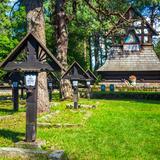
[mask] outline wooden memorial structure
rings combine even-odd
[[[18,111],[19,107],[19,89],[21,89],[21,97],[23,100],[23,89],[24,89],[23,87],[24,83],[24,79],[23,75],[17,72],[9,72],[4,76],[3,81],[4,81],[10,84],[12,88],[12,95],[13,105],[13,109],[14,111]]]
[[[62,79],[67,79],[72,80],[73,76],[76,75],[76,80],[77,78],[80,83],[85,83],[87,79],[90,79],[90,75],[89,77],[88,73],[86,73],[84,69],[75,61],[64,74],[62,77]]]
[[[94,84],[97,79],[97,77],[95,75],[92,71],[88,69],[87,71],[86,69],[86,73],[90,76],[91,82],[91,84]]]
[[[79,85],[84,85],[84,82],[86,87],[86,83],[88,79],[89,80],[91,79],[89,75],[85,72],[81,66],[75,61],[64,74],[62,77],[62,79],[66,79],[70,80],[72,85],[73,91],[73,96],[74,108],[77,109],[78,107],[78,88],[81,86]]]
[[[38,74],[41,72],[52,72],[57,71],[63,69],[63,68],[56,58],[53,55],[33,33],[28,33],[16,47],[7,57],[1,65],[0,67],[7,71],[12,72],[15,76],[14,81],[15,79],[17,83],[18,81],[18,73],[24,74],[24,80],[25,84],[24,86],[26,89],[27,94],[26,103],[27,103],[26,108],[26,137],[25,141],[28,142],[35,142],[36,140],[37,117],[37,96],[38,86],[37,82]]]
[[[60,81],[56,75],[52,72],[48,73],[47,76],[48,85],[49,99],[50,103],[52,100],[52,92],[55,88],[56,89],[60,90]]]

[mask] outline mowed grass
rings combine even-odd
[[[38,128],[37,138],[41,140],[46,140],[46,145],[42,148],[47,150],[64,149],[70,160],[109,160],[107,159],[116,160],[122,159],[145,160],[156,160],[160,159],[160,101],[142,101],[122,100],[124,101],[116,100],[91,100],[81,99],[79,102],[83,104],[97,105],[96,109],[86,109],[70,110],[65,108],[66,104],[71,103],[71,101],[56,102],[52,102],[51,113],[56,113],[56,114],[46,119],[44,114],[39,117],[39,121],[44,122],[48,122],[54,124],[81,124],[80,126],[74,127],[64,127],[56,128],[52,127],[48,128]],[[13,146],[15,141],[19,141],[24,139],[25,127],[25,112],[23,108],[19,112],[12,114],[11,117],[0,119],[0,147]],[[5,108],[8,109],[12,109],[11,101]],[[0,108],[2,108],[4,101],[0,101]],[[0,112],[1,117],[3,116]]]
[[[12,100],[0,100],[0,116],[5,116],[14,114],[17,112],[14,112],[12,108],[13,108]],[[23,100],[19,101],[19,105],[20,109],[19,111],[24,111],[25,102],[26,101]]]

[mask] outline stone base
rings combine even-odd
[[[66,107],[66,109],[74,109],[74,108],[73,104],[67,104]],[[81,107],[78,103],[78,108],[77,109]]]
[[[42,141],[30,142],[21,141],[16,143],[15,142],[15,147],[19,148],[30,149],[41,149],[43,145],[47,144],[44,142],[46,141]]]
[[[55,151],[49,154],[48,159],[51,160],[66,160],[67,159],[63,150],[59,150]]]
[[[17,148],[3,147],[1,148],[0,149],[0,157],[3,158],[11,158],[16,159],[14,158],[18,159],[25,160],[31,159],[36,160],[42,159],[40,160],[48,160],[46,159],[53,160],[67,160],[67,158],[64,151],[62,150],[58,150],[51,152],[40,150],[27,149]]]
[[[70,123],[65,124],[61,124],[57,123],[58,124],[44,123],[37,123],[37,126],[40,128],[67,128],[80,127],[83,125],[79,124],[68,124]]]
[[[91,109],[95,109],[97,107],[94,105],[88,105],[82,104],[78,104],[78,108],[82,108]],[[66,107],[66,109],[74,109],[74,106],[71,104],[67,104]]]
[[[6,159],[4,158],[17,159],[26,160],[31,159],[35,160],[44,159],[44,160],[48,159],[48,153],[47,151],[37,150],[30,149],[14,148],[10,148],[2,147],[4,148],[0,148],[0,157]]]

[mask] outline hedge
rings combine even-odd
[[[92,94],[92,97],[90,98],[95,99],[138,99],[153,100],[160,100],[160,92],[92,92],[91,96]]]

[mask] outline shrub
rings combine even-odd
[[[95,99],[138,99],[153,100],[160,100],[160,92],[93,92],[92,94],[92,98]]]

